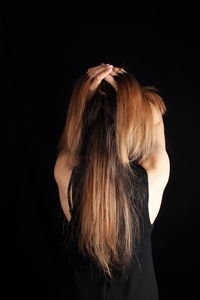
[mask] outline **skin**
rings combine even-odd
[[[150,223],[153,224],[157,216],[160,209],[163,193],[169,179],[170,169],[170,163],[168,155],[166,151],[164,128],[164,125],[161,113],[156,108],[152,106],[153,115],[154,121],[156,141],[157,146],[154,152],[143,161],[139,164],[146,170],[148,178],[148,186],[149,200],[148,202],[149,218]],[[66,161],[65,156],[61,154],[58,158],[55,164],[54,171],[54,177],[57,183],[58,187],[61,204],[64,213],[69,222],[71,217],[69,210],[66,192],[72,171],[75,165],[70,164],[66,165]],[[89,68],[87,71],[88,78],[91,83],[89,90],[89,96],[91,97],[95,92],[100,82],[104,79],[108,82],[117,90],[117,86],[113,76],[120,72],[127,72],[123,69],[118,68],[111,65],[100,64],[102,65]]]
[[[88,78],[91,83],[89,91],[89,98],[91,98],[94,94],[97,88],[103,79],[104,79],[113,86],[116,91],[117,91],[117,84],[113,76],[115,76],[119,73],[126,72],[123,68],[114,67],[113,65],[107,64],[102,64],[97,66],[89,68],[87,72]]]

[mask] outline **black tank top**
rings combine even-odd
[[[76,300],[158,300],[158,290],[153,263],[151,241],[151,235],[153,226],[150,222],[148,208],[148,178],[146,170],[141,166],[137,164],[133,164],[134,170],[138,175],[143,184],[145,197],[144,201],[145,201],[143,220],[143,228],[138,249],[137,261],[131,263],[128,267],[126,273],[112,280],[105,277],[104,272],[95,266],[89,257],[83,256],[78,249],[76,242],[67,244],[68,234],[66,239],[66,244],[65,275],[63,284],[63,299]],[[72,215],[78,204],[73,202],[73,210],[71,211]],[[78,170],[77,168],[73,168],[71,179]],[[68,233],[70,232],[70,222],[68,225]]]

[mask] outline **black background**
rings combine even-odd
[[[160,212],[156,220],[152,238],[154,262],[161,300],[168,299],[181,299],[182,295],[187,299],[198,299],[197,273],[199,269],[199,156],[199,118],[200,114],[199,95],[199,22],[200,8],[198,2],[175,2],[171,5],[165,3],[161,5],[128,3],[85,2],[70,4],[66,2],[34,2],[7,4],[2,11],[2,44],[4,68],[3,73],[5,94],[2,101],[7,108],[2,115],[4,122],[4,145],[9,187],[7,195],[14,191],[14,197],[8,197],[10,206],[7,219],[8,239],[11,244],[11,255],[8,260],[12,261],[8,271],[8,286],[6,299],[14,299],[9,297],[10,292],[22,299],[60,299],[63,270],[62,225],[63,217],[59,204],[57,189],[53,176],[53,169],[55,161],[58,140],[64,125],[69,97],[76,79],[91,66],[104,62],[123,67],[132,72],[143,85],[153,85],[158,88],[167,106],[167,112],[164,118],[168,152],[171,164],[170,179],[164,193]],[[11,208],[14,213],[14,225],[9,227]]]

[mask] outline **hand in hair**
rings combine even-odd
[[[115,76],[119,74],[120,73],[126,73],[126,72],[123,68],[113,67],[112,72],[105,77],[104,79],[113,86],[113,87],[117,92],[117,84],[113,76]],[[102,65],[104,65],[103,63]]]
[[[94,94],[97,88],[103,79],[104,79],[109,83],[117,90],[117,86],[116,82],[113,77],[119,73],[127,72],[124,69],[115,67],[112,65],[106,64],[102,64],[97,66],[89,68],[87,71],[88,78],[91,80],[90,92],[90,96],[91,98]]]

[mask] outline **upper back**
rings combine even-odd
[[[152,160],[153,161],[146,161],[139,165],[145,172],[147,177],[148,197],[148,204],[149,216],[151,223],[153,223],[159,211],[162,199],[162,196],[169,177],[169,160],[168,156],[166,152],[158,151],[157,156],[156,162]],[[77,166],[72,167],[66,164],[66,160],[64,156],[60,156],[57,160],[54,169],[54,176],[58,186],[60,200],[63,211],[68,221],[70,221],[71,217],[70,210],[68,203],[67,192],[71,176]]]

